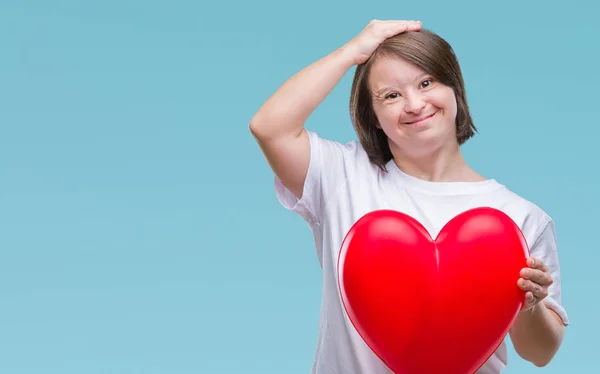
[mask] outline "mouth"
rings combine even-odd
[[[410,122],[406,122],[405,124],[410,125],[417,124],[427,120],[433,117],[437,112],[437,111],[427,116],[422,117],[416,120]]]

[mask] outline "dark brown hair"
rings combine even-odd
[[[477,130],[473,122],[469,111],[463,79],[459,64],[452,48],[444,39],[429,30],[422,30],[402,33],[387,39],[380,45],[367,62],[357,66],[351,90],[350,107],[352,122],[360,142],[374,164],[385,171],[385,164],[393,158],[386,135],[378,126],[378,121],[373,108],[371,91],[369,87],[369,74],[374,61],[381,56],[390,56],[402,59],[419,67],[443,85],[451,87],[454,91],[457,103],[456,132],[459,146],[474,135]]]

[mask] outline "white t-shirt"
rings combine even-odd
[[[432,237],[436,237],[439,231],[451,218],[468,209],[480,206],[488,206],[501,210],[513,219],[523,232],[529,247],[531,256],[541,258],[549,268],[554,282],[549,289],[549,295],[543,302],[559,314],[566,326],[568,318],[561,300],[561,282],[554,223],[550,217],[537,206],[514,193],[493,179],[480,182],[431,182],[415,178],[404,173],[391,160],[387,165],[388,173],[383,172],[370,162],[366,153],[358,141],[342,144],[319,137],[315,132],[308,131],[310,142],[310,161],[302,197],[300,201],[275,177],[276,196],[283,206],[299,214],[308,224],[313,233],[317,253],[323,274],[321,311],[316,354],[311,374],[391,374],[389,370],[362,339],[348,318],[339,295],[336,265],[340,247],[347,232],[356,221],[365,214],[376,209],[394,209],[410,215],[423,224]],[[507,348],[504,341],[477,374],[498,374],[507,364]]]

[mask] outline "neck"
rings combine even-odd
[[[431,152],[425,153],[417,156],[408,154],[402,150],[390,144],[394,160],[399,169],[405,173],[416,178],[432,182],[472,182],[485,180],[485,178],[470,168],[464,159],[460,150],[458,143],[452,143],[445,147],[441,147]]]

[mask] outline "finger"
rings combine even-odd
[[[518,282],[518,285],[522,290],[530,292],[539,300],[544,299],[547,295],[547,289],[538,284],[526,279],[521,278]]]
[[[526,292],[522,309],[528,309],[535,305],[536,304],[536,300],[534,296],[531,292]]]
[[[421,22],[419,21],[409,21],[405,23],[408,25],[408,29],[413,30],[415,30],[420,29],[421,25]]]
[[[386,20],[380,22],[391,24],[398,24],[402,23],[407,24],[416,24],[421,22],[422,21],[414,20]]]
[[[547,272],[548,270],[547,266],[545,264],[541,259],[533,257],[529,257],[527,260],[527,265],[532,268],[541,270],[542,271]]]
[[[525,279],[533,281],[533,282],[543,286],[550,286],[553,282],[552,277],[548,273],[541,270],[528,268],[521,269],[520,275]]]
[[[421,21],[408,20],[394,21],[396,20],[392,20],[388,21],[383,21],[384,24],[391,26],[396,29],[401,29],[405,27],[408,29],[419,29],[422,25]]]
[[[403,33],[409,31],[416,31],[420,29],[420,27],[419,26],[415,26],[407,23],[401,23],[397,24],[394,24],[390,25],[383,30],[382,34],[385,38],[389,38],[395,35]]]

